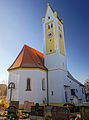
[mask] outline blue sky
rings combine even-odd
[[[4,80],[8,80],[8,74],[7,70],[9,67],[13,62],[22,48],[24,44],[26,44],[42,52],[43,52],[43,38],[42,17],[44,17],[48,1],[49,2],[54,11],[55,10],[57,11],[58,17],[63,19],[64,23],[64,35],[66,48],[67,64],[68,69],[74,77],[83,83],[87,78],[89,75],[89,8],[89,4],[88,0],[38,0],[0,0],[0,83]]]

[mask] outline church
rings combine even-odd
[[[8,84],[12,82],[15,84],[15,89],[13,89],[12,93],[12,100],[15,101],[19,101],[20,104],[24,104],[24,101],[28,101],[36,103],[41,103],[39,104],[48,103],[52,104],[59,103],[72,102],[75,96],[79,102],[84,101],[86,100],[85,95],[84,85],[82,84],[71,75],[67,68],[66,53],[65,48],[64,37],[63,24],[63,20],[59,19],[57,15],[57,12],[52,10],[52,9],[48,3],[45,15],[42,19],[43,27],[43,53],[40,52],[26,45],[24,45],[21,51],[15,60],[13,64],[9,67],[8,71],[9,73],[9,77]],[[7,100],[11,99],[10,98],[10,91],[8,88],[7,95]]]

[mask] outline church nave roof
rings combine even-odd
[[[9,68],[8,71],[18,68],[40,68],[44,70],[48,70],[47,69],[44,65],[44,55],[40,52],[26,45],[24,45],[21,51],[14,62]]]

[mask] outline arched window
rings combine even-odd
[[[42,79],[42,90],[45,90],[45,79]]]
[[[29,77],[27,80],[27,90],[31,90],[31,79]]]

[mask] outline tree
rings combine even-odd
[[[86,98],[89,99],[89,75],[88,77],[85,81],[84,86],[85,84],[85,88]]]

